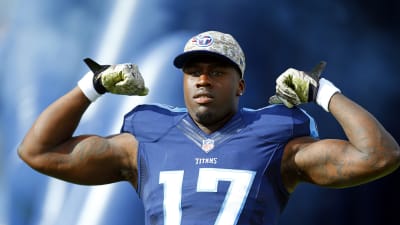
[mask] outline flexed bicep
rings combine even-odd
[[[136,168],[136,159],[137,143],[135,138],[129,134],[121,134],[105,138],[98,136],[91,136],[87,135],[74,137],[53,149],[43,154],[38,155],[34,157],[29,157],[28,164],[33,168],[43,173],[53,177],[74,183],[86,185],[97,185],[104,184],[126,180],[136,186],[136,179],[137,175]]]
[[[349,187],[365,183],[374,179],[379,175],[379,169],[381,166],[378,160],[359,150],[346,140],[331,139],[327,139],[315,141],[309,141],[305,138],[298,138],[289,142],[285,150],[292,153],[288,153],[286,158],[287,162],[291,161],[285,171],[291,171],[292,176],[289,179],[297,181],[294,185],[290,182],[293,188],[298,182],[307,182],[321,186],[335,188],[340,188]]]
[[[76,172],[81,175],[77,177],[87,184],[99,184],[115,182],[125,180],[135,183],[137,175],[136,161],[137,141],[132,135],[125,133],[104,138],[93,136],[82,141],[75,147],[71,157],[71,163],[77,171]]]

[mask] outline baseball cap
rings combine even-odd
[[[233,36],[229,34],[216,31],[206,31],[195,36],[189,39],[186,44],[184,48],[184,52],[176,57],[173,62],[176,68],[182,68],[186,62],[190,59],[195,56],[202,55],[211,55],[219,57],[226,59],[232,63],[237,66],[241,73],[242,78],[243,77],[245,68],[245,57],[243,52],[240,46]]]

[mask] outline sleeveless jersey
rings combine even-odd
[[[121,132],[128,132],[134,135],[139,142],[138,151],[138,194],[143,203],[145,212],[145,222],[149,225],[193,225],[197,224],[208,225],[232,225],[236,224],[245,225],[272,225],[277,224],[280,215],[288,200],[289,194],[283,186],[280,173],[281,158],[285,144],[292,138],[302,136],[318,136],[314,120],[310,117],[300,108],[289,109],[282,105],[274,105],[255,110],[244,108],[240,109],[232,119],[219,130],[208,135],[198,128],[184,108],[177,108],[161,105],[141,105],[134,108],[130,113],[126,114]]]

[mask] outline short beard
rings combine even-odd
[[[197,122],[201,124],[206,126],[208,125],[212,125],[216,122],[215,119],[215,114],[210,112],[205,112],[199,113],[201,112],[196,112],[195,115],[197,119]]]

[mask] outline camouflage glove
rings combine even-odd
[[[87,57],[84,61],[92,72],[87,73],[78,83],[78,85],[86,96],[92,101],[94,101],[104,93],[109,92],[114,94],[127,95],[136,95],[143,96],[147,95],[149,90],[145,86],[143,78],[140,73],[137,66],[129,63],[112,65],[100,65],[91,59]]]
[[[326,62],[322,61],[309,73],[304,72],[296,70],[291,68],[287,70],[278,77],[276,81],[276,94],[269,98],[269,104],[280,104],[282,103],[289,108],[304,103],[312,102],[316,101],[319,83],[320,76],[326,65]]]
[[[143,96],[148,94],[148,90],[145,86],[143,78],[140,73],[137,65],[127,63],[123,64],[111,65],[100,65],[91,59],[87,57],[84,61],[92,71],[94,73],[93,82],[95,89],[101,94],[108,92],[115,94],[128,95],[136,95]]]

